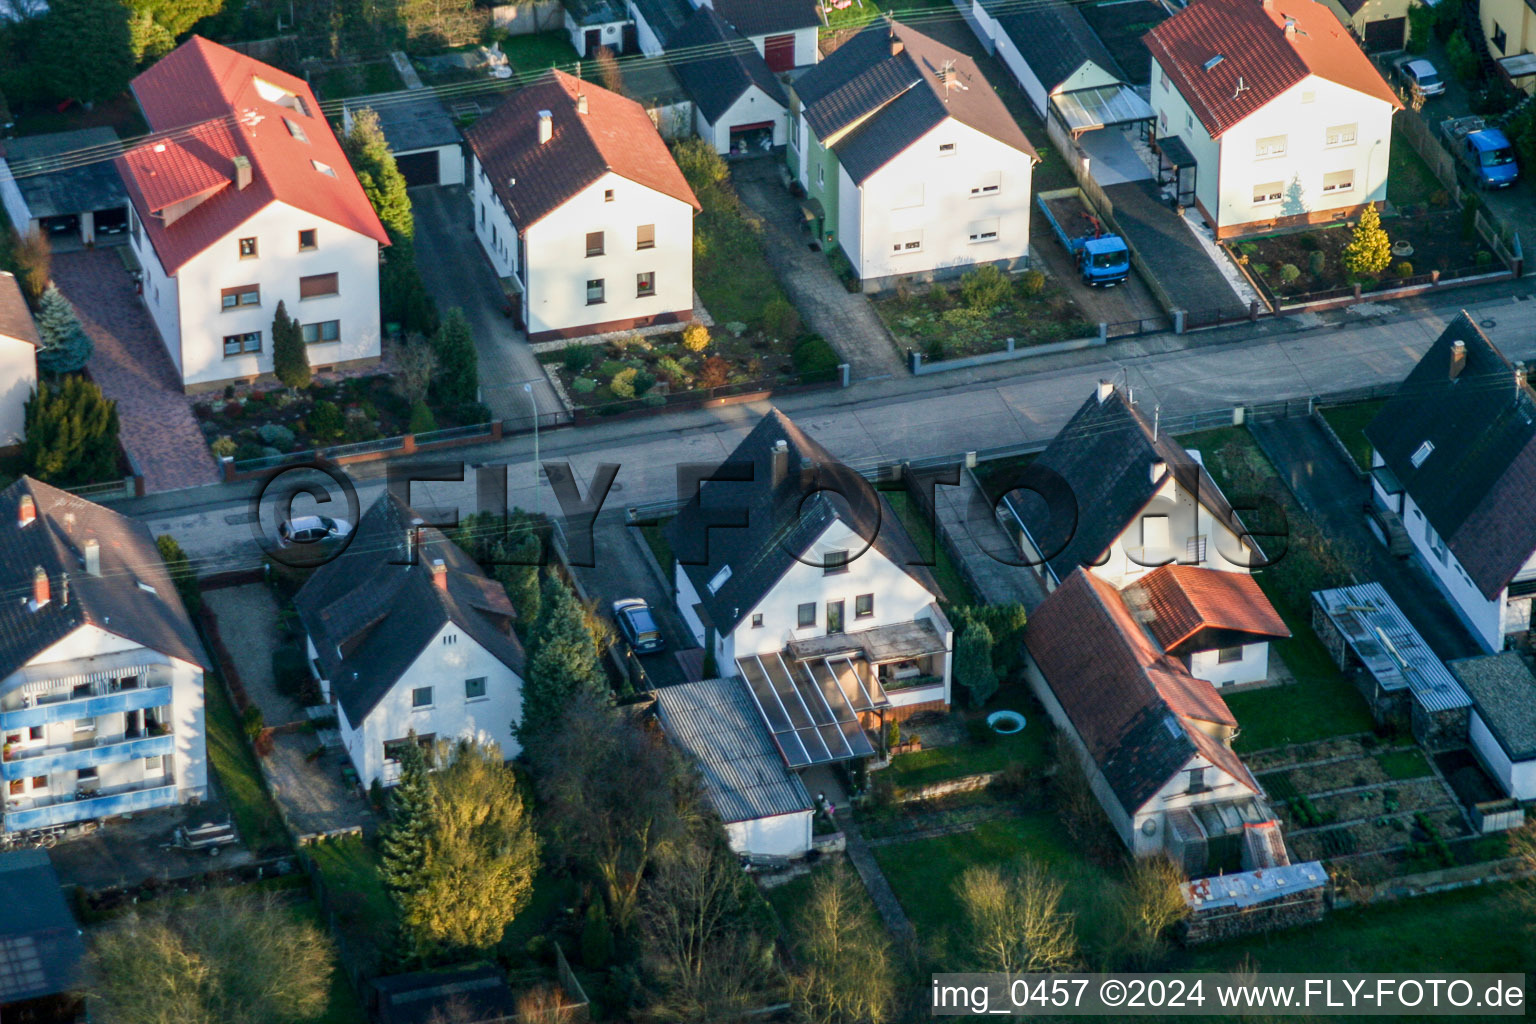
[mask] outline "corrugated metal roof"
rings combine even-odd
[[[1192,880],[1184,886],[1185,901],[1192,910],[1200,911],[1224,907],[1249,907],[1321,887],[1327,883],[1327,873],[1320,862],[1313,861],[1300,864],[1269,868]]]
[[[1339,630],[1352,650],[1383,689],[1390,692],[1408,688],[1425,711],[1441,711],[1470,706],[1472,700],[1398,608],[1379,583],[1369,583],[1314,592],[1313,599]]]
[[[0,918],[0,1005],[68,991],[76,982],[77,967],[85,951],[79,930],[63,898],[58,879],[45,850],[22,850],[0,854],[0,904],[6,911]]]
[[[814,806],[799,776],[788,770],[741,680],[730,676],[664,687],[656,691],[658,716],[671,742],[698,763],[708,795],[724,822],[730,823],[811,810]]]

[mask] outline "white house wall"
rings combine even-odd
[[[848,223],[852,204],[840,200],[844,246],[862,279],[872,280],[958,269],[978,264],[1023,259],[1028,254],[1033,158],[949,117],[863,181],[860,189],[862,214],[857,224]],[[986,241],[970,242],[974,225],[996,228],[996,238]],[[921,232],[920,250],[892,249],[911,238],[913,232]],[[999,185],[996,191],[972,194],[972,188],[986,188],[995,178]],[[854,259],[849,240],[857,230],[859,259]],[[954,143],[956,149],[942,152],[939,146]]]
[[[1507,795],[1523,801],[1536,799],[1536,760],[1513,762],[1486,725],[1479,712],[1474,708],[1471,713],[1469,723],[1469,739],[1471,745],[1486,769],[1499,783]]]
[[[438,168],[438,185],[443,186],[465,184],[465,161],[463,148],[457,144],[432,147],[437,156]],[[404,156],[423,151],[412,151],[407,153],[397,154],[397,156]]]
[[[495,742],[506,760],[516,757],[521,749],[512,731],[521,714],[521,680],[513,671],[456,625],[451,623],[439,631],[363,721],[360,727],[343,732],[344,743],[365,787],[383,774],[384,742],[405,738],[413,731],[419,736],[430,734],[445,740],[468,739],[477,742]],[[465,680],[478,677],[487,678],[485,698],[466,699]],[[433,687],[433,704],[427,708],[412,708],[412,690],[426,686]]]
[[[819,59],[818,38],[818,29],[814,26],[794,31],[794,59],[796,68],[817,63]],[[775,33],[748,37],[760,54],[766,56],[766,38],[788,34],[789,33]]]
[[[1402,520],[1422,564],[1429,569],[1433,577],[1486,651],[1497,652],[1503,650],[1503,600],[1487,600],[1471,582],[1454,555],[1446,546],[1443,561],[1430,546],[1428,521],[1411,496],[1405,493]]]
[[[129,202],[130,234],[129,243],[141,268],[140,290],[142,299],[178,372],[183,370],[182,344],[180,334],[179,293],[177,280],[166,274],[159,259],[139,221],[138,209]]]
[[[1170,561],[1226,571],[1249,572],[1251,567],[1232,558],[1247,550],[1235,533],[1192,494],[1184,489],[1170,472],[1153,499],[1112,543],[1103,564],[1091,567],[1092,572],[1118,589]],[[1205,557],[1197,562],[1187,558],[1189,539],[1197,536],[1205,536]],[[1159,541],[1160,517],[1166,517],[1168,544],[1143,547],[1149,541]]]
[[[521,278],[518,263],[517,233],[504,206],[496,194],[486,173],[476,157],[470,157],[470,167],[473,203],[474,230],[483,250],[499,278]]]
[[[1197,678],[1207,681],[1218,687],[1263,681],[1267,676],[1269,642],[1244,644],[1240,648],[1241,656],[1238,660],[1223,663],[1219,659],[1219,650],[1193,652],[1189,658],[1190,673]]]
[[[693,206],[610,172],[524,231],[527,267],[524,276],[528,334],[577,329],[592,325],[692,311]],[[602,256],[586,257],[585,234],[601,230],[605,236],[605,252]],[[605,280],[605,300],[599,305],[587,305],[586,280]],[[637,297],[636,278],[642,271],[655,273],[655,295]],[[637,227],[654,224],[654,248],[636,249]],[[614,191],[614,201],[604,201],[606,190]]]
[[[1221,186],[1220,144],[1211,137],[1182,96],[1174,87],[1157,60],[1153,58],[1151,67],[1150,104],[1157,116],[1155,123],[1157,137],[1178,137],[1183,140],[1196,161],[1196,197],[1201,205],[1214,216],[1220,205]]]
[[[806,811],[730,823],[725,826],[728,842],[734,852],[745,855],[772,856],[793,858],[803,856],[811,849],[813,811]]]
[[[36,348],[28,342],[0,334],[0,447],[20,444],[24,436],[25,406],[37,384]]]
[[[306,346],[311,366],[335,365],[379,357],[381,337],[378,285],[379,244],[373,239],[282,203],[273,202],[184,265],[176,272],[182,379],[187,387],[272,373],[272,321],[280,300],[293,318],[304,324],[339,320],[340,340]],[[221,304],[221,290],[249,284],[260,284],[260,306],[223,310]],[[300,300],[300,277],[337,273],[338,294]],[[262,351],[225,357],[223,337],[255,331],[262,332]],[[247,259],[239,257],[238,238],[256,237],[259,256]],[[316,230],[316,249],[300,252],[297,241],[300,230]]]
[[[787,136],[787,115],[784,107],[772,99],[757,86],[752,85],[712,124],[695,107],[695,129],[698,135],[711,143],[719,154],[727,154],[730,150],[730,132],[733,127],[769,121],[773,123],[773,145],[779,146],[785,145]]]
[[[32,228],[34,220],[5,159],[0,156],[0,204],[4,209],[12,226],[19,232],[23,233]],[[0,11],[3,11],[3,0],[0,0]]]
[[[635,21],[638,47],[643,54],[653,57],[661,55],[664,49],[660,39],[632,1],[628,6],[629,16]]]

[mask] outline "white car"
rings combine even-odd
[[[295,544],[312,544],[327,540],[346,538],[353,528],[347,520],[321,516],[301,516],[280,524],[278,530],[281,544],[286,547]]]
[[[1428,59],[1415,58],[1403,62],[1399,67],[1403,83],[1427,98],[1445,93],[1445,83],[1438,70]]]

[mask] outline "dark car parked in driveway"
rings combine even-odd
[[[613,602],[612,611],[621,633],[636,653],[643,654],[659,652],[665,648],[665,642],[645,600],[637,598],[629,598]]]

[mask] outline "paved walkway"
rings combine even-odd
[[[769,157],[732,164],[733,181],[743,201],[764,220],[764,252],[793,303],[811,329],[825,337],[851,367],[853,380],[868,380],[907,373],[889,332],[864,294],[848,292],[822,252],[810,250],[810,238],[801,228],[801,215],[796,202],[782,186],[780,176],[781,160]]]
[[[262,582],[204,591],[205,601],[225,628],[220,631],[220,636],[239,672],[241,684],[249,699],[261,709],[266,726],[273,727],[305,719],[303,710],[297,701],[277,690],[272,672],[272,654],[280,645],[277,627],[279,608],[271,588]]]
[[[1104,192],[1114,206],[1114,219],[1130,246],[1150,269],[1177,308],[1196,314],[1219,310],[1226,316],[1246,314],[1246,307],[1180,216],[1163,201],[1154,181],[1136,181],[1106,186]]]
[[[1480,647],[1449,606],[1446,598],[1415,560],[1397,560],[1372,534],[1364,519],[1363,506],[1370,496],[1366,486],[1310,417],[1251,423],[1253,435],[1305,509],[1313,516],[1323,533],[1350,550],[1352,563],[1362,570],[1361,582],[1378,581],[1439,657],[1448,660],[1482,653]]]
[[[54,256],[52,267],[54,279],[62,293],[70,300],[95,347],[87,368],[106,396],[117,401],[122,444],[136,462],[147,491],[156,492],[205,485],[219,480],[218,470],[169,355],[116,250],[98,249]]]
[[[817,766],[805,771],[804,781],[811,794],[824,794],[836,808],[837,824],[846,838],[846,851],[889,933],[900,943],[915,942],[915,932],[906,914],[879,865],[870,846],[858,827],[850,800],[836,773],[828,766]]]
[[[947,546],[980,599],[987,604],[1021,603],[1031,614],[1046,596],[1043,584],[1032,569],[1015,564],[1023,555],[998,520],[989,502],[970,473],[962,472],[960,487],[940,486],[935,489],[938,529],[949,542]]]

